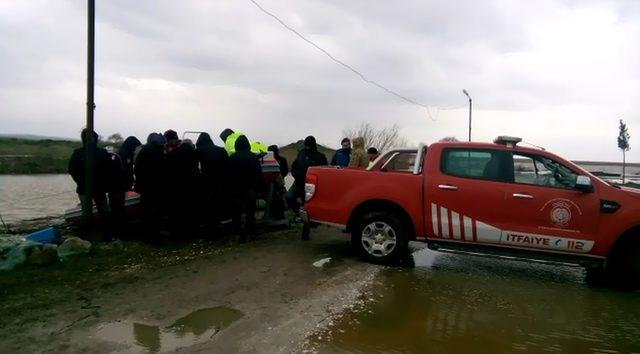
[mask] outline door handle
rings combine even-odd
[[[531,195],[518,193],[514,193],[513,196],[514,198],[525,199],[533,199],[535,198]]]
[[[439,186],[438,184],[438,188],[448,190],[458,190],[458,187],[456,186],[444,184],[440,184]]]

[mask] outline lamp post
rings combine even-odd
[[[95,175],[95,149],[97,142],[94,136],[94,60],[95,20],[95,0],[87,0],[88,9],[87,34],[87,83],[86,122],[86,134],[85,139],[86,143],[85,150],[85,195],[92,201],[94,189]],[[82,220],[85,222],[89,222],[89,220]]]
[[[468,98],[469,102],[469,119],[468,138],[469,143],[471,140],[472,112],[472,99],[466,89],[463,89],[462,91],[464,95]]]

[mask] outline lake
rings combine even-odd
[[[54,175],[0,175],[0,214],[6,223],[13,223],[36,218],[62,215],[66,209],[73,207],[78,203],[77,196],[75,192],[75,184],[69,175],[62,174]],[[579,164],[587,170],[593,172],[598,171],[613,174],[621,174],[621,166],[616,163],[603,163],[583,162]],[[640,165],[634,164],[627,167],[627,180],[640,183]],[[620,183],[620,176],[611,176],[604,179]],[[289,174],[286,179],[287,188],[291,185],[293,180]]]

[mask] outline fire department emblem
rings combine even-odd
[[[552,204],[550,214],[551,222],[554,226],[559,227],[564,227],[568,226],[571,219],[571,209],[570,211],[571,206],[567,203],[563,201],[559,201]]]

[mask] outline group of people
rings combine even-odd
[[[376,147],[369,147],[365,152],[364,147],[364,140],[362,137],[358,137],[353,140],[353,149],[351,146],[351,140],[348,138],[344,138],[341,142],[341,148],[336,151],[331,161],[331,165],[344,167],[365,168],[372,166],[374,161],[378,158],[379,153]]]
[[[139,194],[142,219],[145,234],[152,238],[165,231],[173,235],[197,235],[201,228],[209,234],[215,234],[219,229],[222,220],[231,219],[235,230],[244,235],[254,230],[257,198],[264,189],[262,168],[260,158],[270,151],[280,166],[279,194],[281,201],[274,201],[274,206],[283,206],[272,211],[274,218],[284,218],[284,204],[296,212],[304,201],[304,185],[308,167],[329,165],[326,156],[319,151],[314,136],[308,136],[304,141],[304,146],[291,166],[294,183],[285,194],[284,179],[289,173],[289,162],[280,155],[279,149],[275,144],[267,147],[259,142],[252,142],[242,133],[227,128],[219,135],[225,146],[217,146],[207,132],[200,133],[195,144],[187,139],[182,140],[174,130],[167,130],[164,134],[150,133],[144,145],[134,136],[127,137],[118,149],[111,152],[97,145],[98,134],[90,135],[86,129],[81,134],[83,147],[74,150],[69,162],[69,172],[78,186],[76,190],[81,203],[83,224],[88,231],[93,223],[93,203],[97,207],[99,219],[107,220],[111,230],[125,231],[127,223],[125,208],[125,194],[133,190]],[[352,151],[350,139],[344,138],[341,147],[332,158],[331,165],[365,168],[377,157],[377,150],[371,148],[365,153],[363,138],[355,138]],[[85,175],[85,154],[88,144],[95,153],[93,193],[88,196]],[[243,214],[246,222],[241,222]]]

